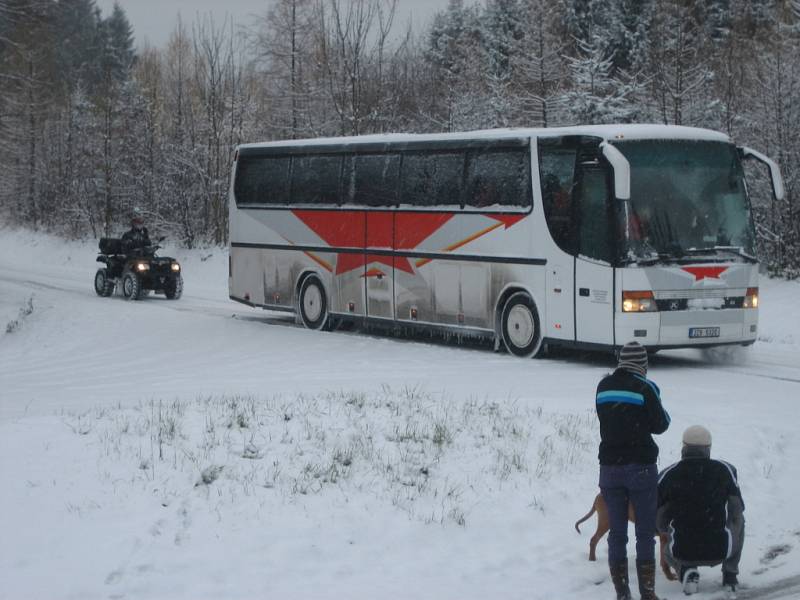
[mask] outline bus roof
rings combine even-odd
[[[244,144],[238,147],[250,149],[262,148],[316,146],[335,146],[340,147],[346,145],[430,142],[448,142],[473,141],[482,139],[491,140],[558,137],[563,136],[590,136],[612,141],[635,140],[674,139],[731,143],[729,136],[713,130],[683,126],[652,124],[611,124],[552,128],[518,128],[496,129],[449,133],[423,134],[395,133],[358,136],[336,137],[273,141],[269,142]]]

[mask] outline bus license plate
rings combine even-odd
[[[698,327],[694,328],[689,328],[689,338],[712,338],[720,336],[720,327]]]

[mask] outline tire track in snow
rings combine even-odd
[[[306,331],[295,324],[294,319],[285,315],[275,316],[266,311],[263,316],[255,315],[250,312],[239,312],[237,303],[230,301],[230,307],[222,301],[185,293],[179,301],[170,301],[163,298],[146,298],[135,303],[156,309],[167,309],[182,313],[199,314],[210,317],[232,318],[242,321],[254,321],[265,324],[296,327],[298,331]],[[59,277],[61,285],[46,282],[30,278],[30,272],[18,270],[5,265],[0,268],[0,281],[83,297],[88,301],[99,301],[105,303],[124,300],[116,294],[111,299],[95,298],[91,286],[76,285],[75,280]],[[794,377],[781,373],[757,371],[743,365],[734,367],[709,363],[701,363],[681,357],[670,357],[660,354],[659,359],[663,361],[665,366],[673,362],[672,366],[701,370],[712,368],[719,373],[760,378],[793,383],[800,383],[800,369],[786,364],[780,366],[798,372],[798,376]],[[407,341],[429,345],[439,345],[426,339],[404,338],[398,339],[356,331],[356,332],[335,332],[336,335],[355,336],[368,339],[379,340]],[[471,347],[450,347],[454,349],[465,350],[476,350]],[[75,360],[77,364],[87,358],[85,354]],[[104,352],[97,352],[93,357],[102,358]],[[755,356],[754,361],[761,363]],[[768,370],[771,365],[765,365]]]

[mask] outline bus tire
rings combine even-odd
[[[529,295],[524,292],[516,292],[509,297],[503,307],[500,320],[500,325],[502,340],[506,348],[510,353],[520,357],[531,357],[538,354],[542,345],[542,339],[539,316],[535,304]]]
[[[315,275],[309,275],[303,281],[300,287],[299,298],[299,311],[302,323],[307,329],[318,330],[323,330],[329,322],[327,306],[327,299],[324,287],[319,278]]]

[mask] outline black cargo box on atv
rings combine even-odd
[[[124,254],[125,252],[122,239],[114,238],[100,238],[99,243],[99,248],[101,253],[108,255]]]

